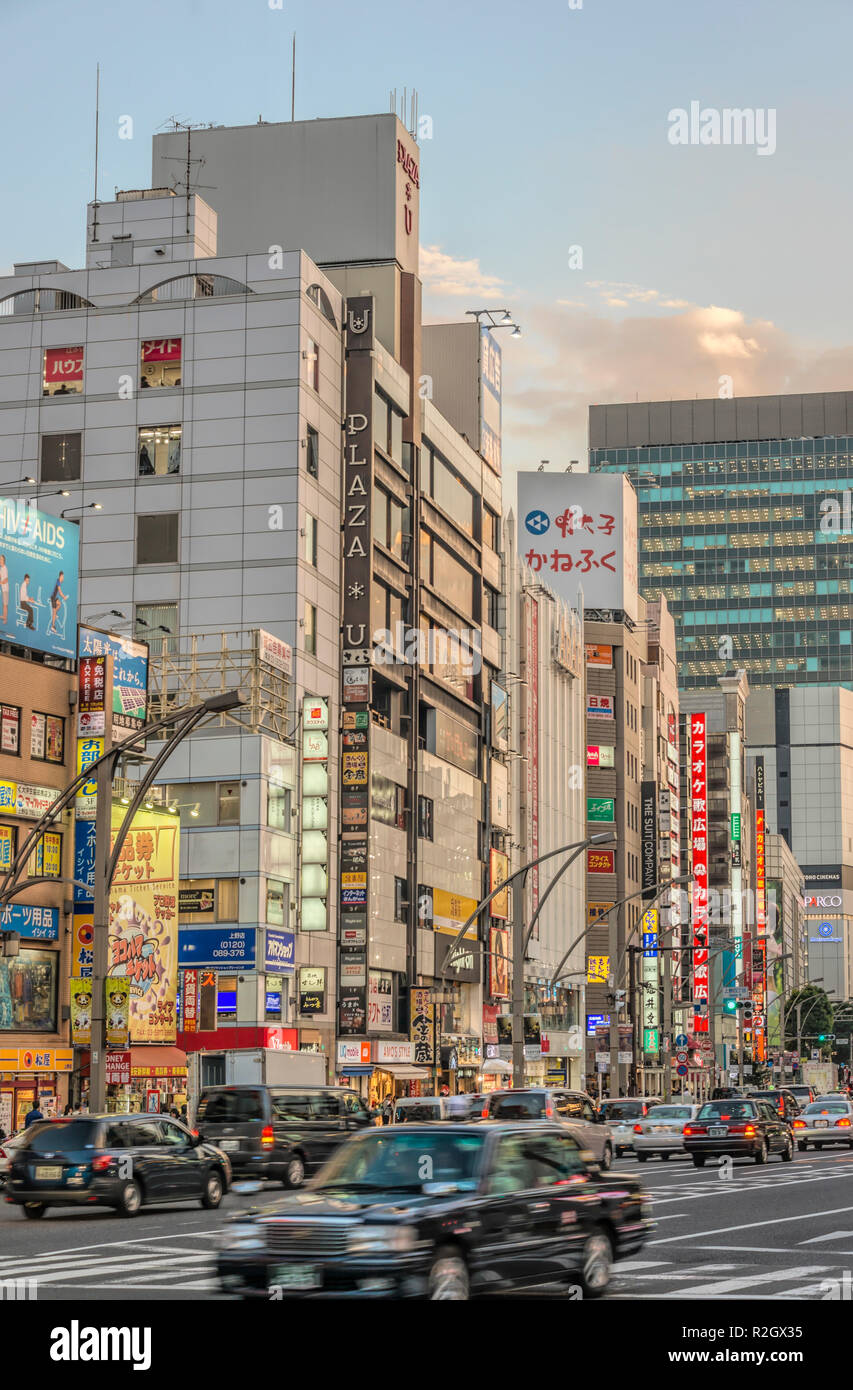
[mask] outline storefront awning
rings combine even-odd
[[[376,1069],[388,1073],[396,1080],[418,1080],[429,1079],[430,1073],[428,1069],[410,1065],[383,1063],[376,1065]]]
[[[481,1073],[485,1075],[508,1075],[512,1073],[513,1069],[512,1063],[503,1059],[497,1058],[493,1058],[485,1061],[480,1069]]]
[[[343,1066],[338,1069],[338,1074],[347,1077],[358,1077],[371,1075],[374,1069],[372,1064],[362,1065],[357,1064],[349,1066]]]
[[[131,1078],[153,1078],[175,1076],[185,1077],[187,1073],[187,1056],[181,1049],[172,1046],[136,1045],[131,1047]]]

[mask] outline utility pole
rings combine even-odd
[[[513,971],[512,990],[512,1010],[513,1088],[519,1088],[524,1086],[524,970],[525,943],[524,936],[524,893],[526,876],[526,871],[512,883],[513,915],[512,944]]]
[[[109,973],[109,871],[113,772],[115,763],[109,756],[98,763],[96,774],[97,794],[95,829],[96,835],[93,895],[93,957],[91,1022],[89,1110],[96,1115],[106,1109],[105,1023],[106,1017],[106,980]],[[110,717],[106,719],[105,753],[111,744]]]
[[[608,948],[610,975],[612,981],[613,1003],[610,1013],[609,1034],[609,1054],[610,1099],[618,1098],[620,1090],[619,1085],[619,1066],[618,1059],[619,1037],[617,994],[618,976],[616,966],[618,950],[618,910],[612,910],[608,919]]]

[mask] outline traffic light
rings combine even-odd
[[[743,1020],[744,1024],[751,1024],[753,1020],[754,1006],[752,1001],[750,999],[744,1003],[743,1010]]]
[[[827,1040],[828,1034],[823,1033],[818,1036],[818,1041],[821,1043]]]
[[[733,999],[727,999],[724,1001],[723,1010],[724,1014],[733,1015],[737,1013],[737,1006],[738,1008],[737,1000]]]

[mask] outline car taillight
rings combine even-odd
[[[269,1148],[273,1146],[274,1142],[274,1132],[272,1126],[266,1126],[263,1130],[261,1136],[261,1144],[262,1148]]]
[[[481,1118],[487,1119],[489,1114],[489,1108],[488,1103],[484,1105],[481,1114]]]
[[[837,1121],[838,1127],[850,1127],[852,1121],[848,1118],[841,1118]]]
[[[798,1119],[793,1121],[793,1128],[802,1129],[806,1128],[806,1123],[802,1120]]]
[[[546,1117],[551,1118],[553,1117],[553,1107],[549,1104],[545,1109],[545,1113]]]
[[[689,1136],[701,1134],[705,1132],[705,1126],[685,1124],[683,1128],[683,1134]]]
[[[94,1158],[92,1162],[93,1171],[100,1172],[109,1169],[112,1160],[110,1155],[99,1155]]]
[[[633,1132],[638,1134],[642,1134],[642,1126],[638,1123],[633,1126]]]
[[[750,1137],[754,1136],[757,1133],[755,1125],[748,1124],[744,1126],[743,1132],[745,1136]]]

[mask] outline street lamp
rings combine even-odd
[[[66,519],[75,512],[82,514],[90,510],[100,511],[104,505],[96,501],[79,508],[73,508],[63,509],[60,514],[62,519]],[[75,520],[75,524],[79,525],[79,521]]]

